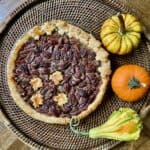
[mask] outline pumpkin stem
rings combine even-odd
[[[141,85],[140,81],[133,76],[129,81],[128,84],[128,86],[132,89],[140,88],[141,86]]]
[[[123,17],[119,12],[117,15],[119,19],[120,25],[120,27],[118,31],[120,34],[121,35],[123,35],[125,32],[125,25]]]

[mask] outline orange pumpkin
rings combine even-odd
[[[130,65],[124,65],[118,68],[114,73],[112,77],[111,83],[113,91],[114,91],[117,96],[121,99],[125,101],[129,101],[130,102],[135,101],[139,99],[149,90],[150,84],[150,76],[148,72],[143,67],[136,65],[128,64]]]

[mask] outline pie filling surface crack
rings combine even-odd
[[[71,117],[78,117],[81,119],[85,117],[93,111],[94,111],[101,101],[105,92],[110,72],[110,63],[107,52],[101,47],[101,43],[98,41],[91,35],[78,28],[63,21],[57,20],[55,21],[48,22],[41,26],[36,26],[30,30],[19,40],[17,42],[9,58],[7,68],[7,73],[8,83],[12,97],[15,101],[27,114],[36,119],[51,123],[57,123],[64,124],[68,123]]]

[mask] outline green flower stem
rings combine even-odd
[[[74,119],[75,118],[71,118],[70,124],[69,124],[71,131],[79,136],[89,136],[89,132],[87,131],[79,131],[76,129],[74,128],[79,125],[79,121]],[[76,123],[76,121],[77,121],[77,122]]]

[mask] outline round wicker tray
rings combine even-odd
[[[105,149],[109,149],[120,142],[117,141],[102,139],[91,140],[91,139],[76,136],[70,132],[67,126],[57,125],[52,125],[44,123],[40,121],[35,120],[31,118],[21,110],[16,105],[13,100],[10,96],[6,79],[6,65],[9,54],[16,40],[26,31],[35,25],[40,24],[48,20],[55,19],[60,19],[65,20],[75,25],[80,27],[86,31],[92,33],[99,40],[99,31],[101,26],[105,19],[119,11],[127,12],[128,9],[114,1],[94,0],[47,0],[41,1],[33,0],[29,0],[20,5],[11,15],[8,24],[4,24],[0,29],[1,34],[0,45],[0,105],[1,111],[5,119],[5,123],[11,131],[12,131],[22,140],[26,143],[33,147],[37,149],[67,149],[71,150],[84,149]],[[113,93],[109,86],[105,97],[102,103],[95,112],[81,122],[80,127],[81,130],[87,130],[100,124],[107,120],[108,117],[112,112],[120,107],[130,107],[134,109],[139,112],[143,105],[147,105],[149,95],[145,96],[141,101],[134,103],[128,103],[120,101]],[[141,65],[150,70],[150,63],[148,49],[144,36],[139,48],[132,53],[128,55],[124,56],[119,56],[111,55],[110,57],[112,64],[112,68],[113,70],[117,67],[124,64],[132,63]]]

